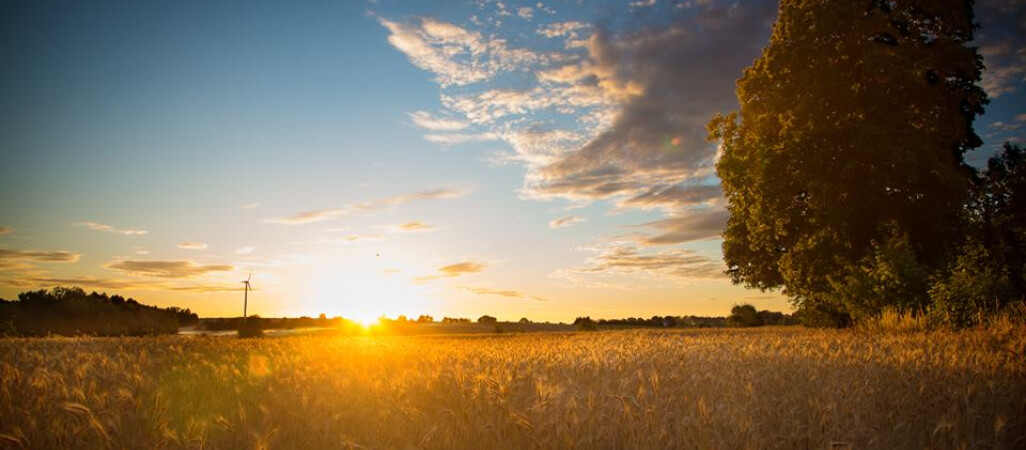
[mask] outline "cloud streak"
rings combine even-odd
[[[586,221],[586,219],[582,217],[578,216],[568,216],[556,219],[549,222],[549,228],[554,229],[564,228],[569,227],[582,222]]]
[[[208,244],[200,242],[187,241],[189,242],[185,242],[179,243],[177,247],[181,249],[194,250],[203,250],[208,248]]]
[[[365,214],[383,210],[393,207],[416,202],[434,200],[462,198],[471,191],[467,188],[438,188],[394,196],[376,200],[347,205],[340,208],[330,208],[305,211],[284,217],[263,219],[262,222],[289,225],[299,225],[335,219],[349,214]]]
[[[64,263],[75,262],[79,260],[81,255],[65,251],[47,251],[25,250],[0,249],[0,263],[17,261],[36,262],[55,262]]]
[[[531,300],[541,302],[548,302],[549,300],[545,298],[526,294],[520,291],[503,289],[495,289],[486,287],[474,286],[457,286],[458,289],[464,290],[475,294],[482,295],[499,296],[508,298],[523,299]]]
[[[122,272],[130,275],[177,279],[198,277],[209,273],[234,270],[234,266],[226,264],[218,264],[206,265],[187,260],[117,260],[106,263],[105,268]]]
[[[110,225],[94,222],[79,222],[73,224],[73,226],[86,228],[97,231],[101,231],[129,236],[135,236],[146,235],[149,231],[136,229],[120,229]]]
[[[675,249],[641,254],[635,246],[623,243],[611,243],[594,249],[598,254],[589,260],[590,266],[576,268],[572,271],[583,274],[608,274],[655,275],[690,280],[696,279],[717,280],[725,280],[725,265],[722,261],[706,257],[689,250]]]
[[[478,273],[484,270],[487,266],[486,264],[473,261],[465,261],[444,266],[437,269],[437,274],[433,275],[418,277],[414,279],[414,283],[422,283],[442,279],[458,277]]]

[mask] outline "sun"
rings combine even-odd
[[[322,267],[317,270],[310,286],[310,307],[316,309],[316,314],[323,313],[331,317],[340,316],[368,327],[378,323],[381,316],[394,317],[401,315],[410,315],[427,314],[430,303],[426,301],[421,286],[411,284],[407,279],[397,276],[390,272],[384,272],[374,267],[361,267],[345,264],[340,264],[329,267]]]

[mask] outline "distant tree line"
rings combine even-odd
[[[633,317],[620,319],[604,319],[594,320],[590,317],[577,317],[573,323],[579,330],[586,331],[601,329],[634,328],[714,328],[732,326],[792,325],[798,323],[798,318],[779,312],[765,311],[758,311],[750,304],[734,306],[730,317],[676,316],[655,316],[648,318]]]
[[[353,321],[340,317],[327,318],[326,314],[322,314],[316,318],[305,316],[294,318],[265,318],[255,315],[248,317],[247,321],[251,327],[258,325],[261,329],[284,329],[288,330],[302,328],[339,328],[353,325]],[[231,318],[205,318],[200,320],[199,328],[210,331],[221,331],[238,330],[243,324],[243,320],[240,316]]]
[[[142,304],[132,298],[95,292],[87,294],[81,287],[56,287],[50,290],[27,291],[19,294],[17,300],[0,300],[0,335],[40,336],[52,334],[65,335],[86,335],[109,336],[167,334],[177,333],[179,325],[190,325],[198,322],[198,316],[189,310],[176,307],[162,308]]]

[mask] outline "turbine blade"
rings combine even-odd
[[[247,279],[247,283],[248,282],[251,280],[252,276],[252,269],[249,273],[249,275]]]

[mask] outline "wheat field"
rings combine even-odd
[[[13,448],[678,448],[724,449],[787,448],[1026,448],[1026,370],[1022,356],[1026,335],[1020,327],[982,332],[885,333],[769,328],[753,330],[629,331],[448,336],[297,336],[251,340],[211,337],[0,339],[0,447]]]

